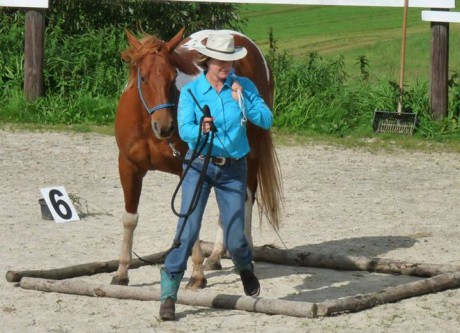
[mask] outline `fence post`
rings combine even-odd
[[[433,119],[438,120],[447,117],[448,113],[448,75],[449,53],[449,23],[443,22],[431,22],[432,39],[431,58],[431,78],[430,82],[431,98],[431,108]]]
[[[44,57],[45,24],[45,10],[37,8],[27,8],[26,14],[25,31],[25,38],[24,83],[24,93],[27,101],[32,101],[44,95],[44,81],[43,77]]]

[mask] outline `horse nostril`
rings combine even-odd
[[[151,123],[152,129],[154,133],[159,139],[163,138],[167,138],[171,136],[175,129],[175,122],[171,121],[168,126],[163,126],[162,127],[161,122],[153,121]]]

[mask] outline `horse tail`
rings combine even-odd
[[[256,197],[259,215],[259,220],[262,221],[262,217],[265,216],[270,224],[275,230],[279,229],[281,217],[281,209],[284,202],[284,196],[283,191],[281,170],[279,160],[274,145],[272,135],[270,131],[264,131],[264,135],[262,135],[259,154],[259,165],[257,173],[258,187],[258,194]]]
[[[281,207],[284,202],[282,186],[282,178],[280,164],[275,149],[271,131],[263,130],[260,128],[251,128],[250,142],[252,142],[257,161],[257,172],[256,170],[257,184],[255,199],[257,203],[260,223],[264,215],[275,230],[279,229],[281,217]],[[246,47],[249,54],[235,65],[235,70],[245,76],[251,79],[256,85],[260,93],[268,107],[273,110],[274,96],[274,83],[273,74],[270,66],[262,52],[255,43],[247,37],[239,33],[233,32],[235,39],[235,44]]]

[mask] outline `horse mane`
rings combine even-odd
[[[165,42],[159,39],[155,36],[144,33],[144,36],[138,41],[139,43],[138,45],[134,45],[130,42],[130,47],[121,52],[121,57],[127,64],[130,70],[130,75],[127,83],[123,90],[123,92],[132,87],[136,73],[135,70],[140,60],[144,58],[147,54],[160,54],[161,49]]]
[[[141,45],[137,47],[132,45],[123,51],[122,50],[121,56],[124,61],[132,68],[137,66],[139,60],[146,56],[146,55],[155,53],[159,54],[163,45],[166,43],[155,36],[146,34],[139,41]]]

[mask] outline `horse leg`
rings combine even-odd
[[[124,158],[125,157],[119,156],[119,170],[120,178],[124,194],[125,206],[125,212],[122,219],[123,227],[123,242],[120,256],[118,269],[112,279],[111,284],[122,285],[128,285],[129,281],[128,272],[129,266],[132,261],[132,251],[134,232],[137,225],[139,216],[137,212],[142,187],[142,183],[145,172],[139,172],[137,168]]]
[[[245,204],[245,221],[244,232],[248,243],[252,250],[253,246],[254,247],[253,243],[252,232],[252,216],[254,201],[255,201],[254,194],[248,187],[247,189],[247,194]]]
[[[129,285],[128,270],[129,266],[132,261],[132,248],[134,231],[137,225],[139,214],[132,214],[128,212],[125,212],[122,217],[122,221],[124,229],[123,234],[123,240],[118,269],[112,279],[111,284],[120,285]]]
[[[225,254],[226,250],[224,243],[224,238],[222,225],[220,219],[219,219],[218,223],[218,227],[214,244],[213,249],[211,254],[207,260],[204,266],[204,270],[222,270],[222,266],[220,261],[221,257]]]
[[[194,290],[201,289],[205,288],[207,284],[207,280],[204,275],[203,264],[204,260],[204,256],[202,252],[200,244],[200,240],[197,240],[194,245],[192,249],[192,273],[189,281],[187,285],[186,284],[186,289]]]
[[[222,257],[226,252],[226,248],[224,244],[224,238],[222,226],[220,219],[218,223],[218,228],[212,252],[206,262],[204,266],[204,270],[221,270],[222,266],[220,261]],[[253,243],[251,231],[252,221],[252,211],[254,199],[251,191],[248,187],[247,194],[245,204],[245,224],[244,229],[245,235],[250,247],[253,248]]]

